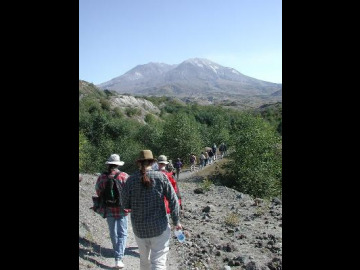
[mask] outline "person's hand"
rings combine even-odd
[[[182,230],[182,226],[179,222],[175,227],[175,230]]]

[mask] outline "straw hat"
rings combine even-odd
[[[138,157],[137,161],[141,161],[146,160],[156,161],[156,159],[154,158],[151,150],[142,150],[141,152],[140,150],[139,159]]]

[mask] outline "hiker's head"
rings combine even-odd
[[[143,162],[150,164],[151,166],[154,162],[158,161],[153,157],[152,151],[150,150],[142,150],[141,152],[140,150],[139,156],[136,162],[139,163],[145,163]]]
[[[170,163],[167,161],[167,157],[164,155],[160,155],[157,159],[157,161],[159,168],[163,168],[167,165],[166,164]]]
[[[140,169],[141,173],[141,180],[143,185],[147,187],[149,187],[151,184],[151,179],[147,176],[146,171],[146,169],[150,166],[155,162],[156,162],[156,159],[154,158],[151,150],[144,150],[140,151],[139,157],[136,162],[138,165]]]
[[[180,161],[180,158],[177,158],[178,161]]]
[[[124,164],[124,162],[120,160],[120,156],[117,154],[112,154],[105,163],[106,164],[108,165],[109,170],[113,170],[120,166],[123,166]]]

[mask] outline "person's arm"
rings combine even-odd
[[[95,186],[95,190],[97,195],[100,196],[104,188],[103,185],[104,181],[102,181],[103,175],[100,175],[97,180]]]
[[[131,203],[130,199],[131,193],[131,189],[130,184],[131,186],[131,181],[129,181],[131,178],[131,176],[127,178],[122,188],[122,194],[121,192],[122,202],[124,209],[131,209]]]

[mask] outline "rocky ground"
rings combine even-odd
[[[223,186],[205,185],[204,176],[184,170],[180,175],[178,185],[181,192],[183,205],[181,223],[187,236],[185,243],[179,243],[174,236],[171,240],[167,265],[169,270],[196,269],[215,269],[278,270],[282,269],[282,204],[280,199],[262,200]],[[112,269],[114,262],[106,220],[89,209],[92,205],[91,197],[95,195],[94,186],[98,176],[84,174],[79,185],[79,270],[90,269]],[[125,269],[139,269],[139,255],[129,219],[129,226],[127,246],[124,259]]]

